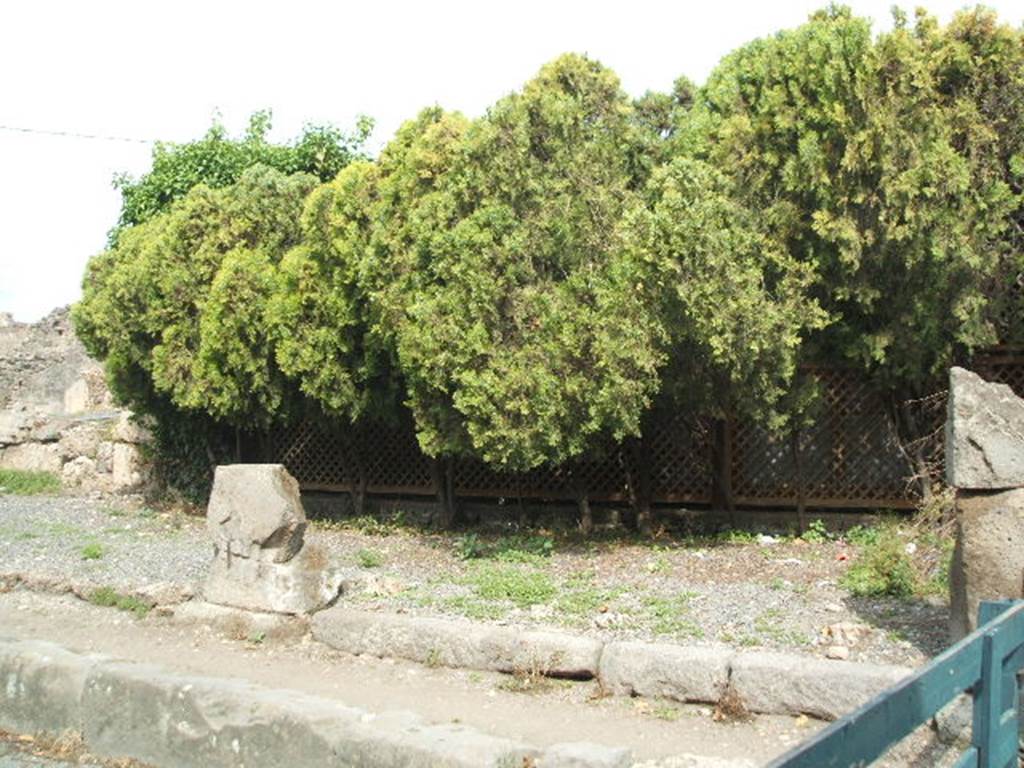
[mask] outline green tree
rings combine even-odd
[[[770,234],[794,258],[814,269],[812,292],[833,321],[809,340],[805,359],[856,365],[890,398],[899,432],[908,444],[929,430],[903,402],[931,392],[950,363],[972,347],[996,341],[989,311],[1005,260],[1008,230],[1017,202],[1006,174],[992,171],[996,141],[980,100],[955,85],[956,78],[942,74],[951,46],[935,23],[923,15],[912,29],[898,16],[895,30],[873,40],[868,22],[835,5],[813,15],[806,25],[750,44],[727,56],[709,78],[678,132],[677,151],[702,157],[728,176],[737,199],[760,215]]]
[[[224,426],[239,430],[260,430],[289,418],[295,407],[295,387],[276,366],[274,338],[267,316],[281,256],[300,241],[300,208],[317,180],[306,174],[289,175],[258,165],[243,172],[236,184],[214,190],[200,183],[164,212],[123,231],[116,244],[90,261],[83,284],[83,298],[72,310],[76,331],[92,356],[103,360],[114,395],[124,404],[156,421],[157,436],[178,468],[194,460],[210,462],[191,473],[201,477],[217,459],[211,445],[224,446]],[[184,425],[193,431],[191,444]]]
[[[114,181],[123,198],[119,222],[112,236],[112,242],[123,228],[142,223],[161,212],[200,183],[214,189],[234,184],[246,169],[258,164],[273,168],[285,174],[308,173],[325,182],[331,180],[351,161],[362,156],[361,148],[372,129],[372,120],[360,117],[354,132],[346,133],[331,125],[306,125],[299,138],[288,144],[273,144],[266,139],[272,124],[269,110],[252,114],[247,132],[239,139],[231,139],[222,124],[217,121],[201,139],[181,144],[159,142],[154,146],[151,169],[137,180],[123,174]]]
[[[581,56],[566,55],[549,64],[518,93],[501,100],[463,133],[447,170],[410,213],[412,237],[403,259],[419,268],[397,297],[404,321],[397,323],[396,345],[422,447],[429,455],[474,454],[496,467],[523,470],[548,462],[561,463],[586,452],[600,435],[634,435],[656,387],[659,356],[628,266],[620,258],[616,225],[637,184],[629,158],[636,145],[630,103],[612,72]],[[414,163],[433,154],[414,142],[408,154]]]

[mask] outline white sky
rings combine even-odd
[[[499,3],[434,0],[430,2],[228,2],[217,0],[51,2],[5,0],[0,15],[0,125],[186,142],[204,133],[218,110],[232,134],[243,130],[252,111],[272,108],[275,140],[295,137],[304,121],[331,122],[349,129],[360,112],[377,120],[372,149],[384,144],[401,122],[433,103],[475,115],[532,76],[543,63],[565,51],[585,52],[616,70],[629,93],[667,89],[680,73],[700,83],[722,55],[749,40],[801,23],[823,0],[681,2],[516,0]],[[23,321],[34,321],[54,307],[76,300],[86,259],[101,248],[119,210],[119,197],[110,184],[115,172],[144,173],[151,149],[143,144],[30,135],[0,129],[0,309]],[[873,18],[878,30],[889,26],[891,0],[851,0],[856,13]],[[989,1],[1005,22],[1020,26],[1024,15],[1022,0]],[[930,0],[926,7],[945,21],[964,3],[953,0]]]

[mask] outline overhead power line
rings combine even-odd
[[[82,133],[71,131],[52,130],[17,126],[0,125],[0,130],[28,134],[80,139],[110,141],[141,144],[155,144],[158,140],[129,137]]]

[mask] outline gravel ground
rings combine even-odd
[[[320,540],[338,563],[361,570],[366,588],[350,598],[362,608],[428,615],[467,616],[475,620],[562,628],[581,633],[691,644],[725,643],[738,647],[772,648],[818,655],[839,644],[852,660],[918,665],[945,647],[948,609],[942,600],[854,599],[838,582],[857,551],[840,539],[808,543],[787,538],[735,543],[706,539],[665,539],[646,544],[611,536],[586,541],[537,530],[528,537],[434,534],[410,526],[365,518],[341,524],[314,522],[310,536]],[[153,511],[131,499],[0,496],[0,573],[22,573],[133,589],[160,581],[199,588],[211,554],[202,518]]]

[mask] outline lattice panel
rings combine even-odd
[[[947,397],[945,391],[904,405],[903,413],[915,422],[918,439],[901,447],[892,421],[879,397],[854,373],[834,370],[817,370],[823,402],[815,425],[801,432],[799,446],[803,494],[808,503],[841,506],[881,506],[913,503],[917,489],[914,472],[920,469],[937,481],[943,474],[943,430]],[[432,461],[421,453],[411,426],[336,431],[310,421],[271,436],[269,460],[283,462],[304,487],[346,489],[357,483],[362,469],[371,492],[434,495]],[[523,474],[496,471],[477,461],[456,462],[455,483],[457,495],[492,498],[573,499],[583,487],[593,500],[626,500],[629,496],[628,476],[639,483],[636,446],[618,446],[610,441],[604,446],[603,459],[542,468]],[[645,439],[654,502],[707,502],[711,500],[713,443],[711,423],[659,417]],[[775,437],[752,424],[740,423],[732,426],[732,488],[739,503],[792,503],[799,497],[792,440]],[[1024,355],[1004,353],[979,355],[972,367],[989,380],[1004,382],[1024,397]]]
[[[879,398],[851,372],[824,370],[816,373],[823,398],[816,424],[800,432],[799,455],[804,498],[811,500],[847,500],[859,502],[903,501],[906,497],[906,479],[910,465],[900,450],[894,429]],[[733,490],[736,497],[748,500],[795,500],[798,496],[798,480],[792,438],[775,437],[754,424],[742,423],[735,426],[733,434]]]

